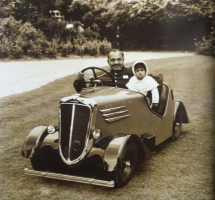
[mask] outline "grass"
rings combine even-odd
[[[197,55],[192,57],[174,58],[155,60],[151,60],[147,62],[151,73],[163,72],[165,81],[171,82],[174,92],[175,99],[182,101],[185,105],[191,121],[191,123],[183,127],[183,133],[179,140],[173,143],[166,142],[160,146],[156,153],[139,165],[133,178],[125,187],[118,189],[113,189],[57,180],[45,179],[24,175],[23,169],[30,166],[29,160],[22,157],[21,152],[23,142],[28,133],[37,125],[51,123],[57,124],[58,109],[59,101],[62,97],[68,96],[75,93],[73,86],[74,75],[56,80],[42,87],[32,91],[6,97],[0,99],[0,154],[1,158],[0,167],[1,188],[0,195],[0,200],[23,199],[47,199],[51,200],[66,199],[91,199],[95,200],[106,199],[110,200],[121,199],[183,199],[187,200],[194,199],[214,199],[214,194],[215,144],[214,126],[215,124],[215,58]]]

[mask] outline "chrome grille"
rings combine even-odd
[[[61,112],[60,123],[60,147],[61,153],[64,159],[69,162],[79,158],[82,154],[85,148],[87,140],[87,136],[89,131],[89,125],[91,113],[90,107],[80,104],[66,103],[62,103],[60,107]]]

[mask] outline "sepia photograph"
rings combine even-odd
[[[0,0],[0,181],[0,200],[57,200],[62,199],[83,200],[215,200],[215,2],[211,0],[9,0]]]

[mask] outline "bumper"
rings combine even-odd
[[[107,181],[95,179],[89,178],[80,177],[76,176],[73,176],[61,174],[46,172],[31,170],[27,169],[29,168],[25,168],[24,171],[25,174],[36,176],[40,176],[42,177],[55,179],[69,181],[83,183],[94,185],[102,186],[107,187],[114,187],[114,181]]]

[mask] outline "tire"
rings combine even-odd
[[[37,151],[35,151],[34,155],[30,158],[31,164],[34,170],[39,171],[45,171],[49,169],[53,166],[54,156],[54,152],[52,148],[50,147],[45,147]]]
[[[172,137],[172,141],[175,141],[180,137],[182,129],[182,116],[180,110],[176,115],[176,116],[173,126]]]
[[[121,158],[120,160],[119,158],[117,165],[116,170],[117,171],[113,172],[114,177],[113,178],[115,183],[115,187],[121,187],[125,185],[129,182],[133,175],[137,164],[137,145],[136,147],[135,143],[129,143],[125,148],[125,150]]]
[[[133,44],[130,42],[125,42],[123,45],[123,51],[129,51],[133,49]]]

